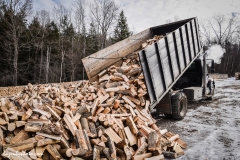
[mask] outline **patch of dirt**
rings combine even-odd
[[[218,136],[217,140],[223,143],[225,147],[229,147],[227,148],[231,147],[231,145],[234,140],[231,139],[221,135],[219,136]]]

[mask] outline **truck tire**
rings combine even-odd
[[[181,120],[185,117],[187,110],[187,99],[186,95],[182,92],[177,92],[176,94],[172,95],[171,99],[172,109],[172,118],[176,120]]]
[[[164,112],[165,117],[169,119],[173,118],[172,117],[172,115],[170,114],[165,114]]]

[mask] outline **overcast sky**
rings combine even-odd
[[[120,9],[123,9],[128,21],[129,26],[131,30],[134,30],[134,32],[139,32],[150,27],[166,23],[167,20],[174,20],[174,17],[178,17],[180,19],[184,19],[193,17],[197,16],[199,20],[205,19],[210,17],[214,14],[223,14],[228,15],[235,14],[240,16],[240,0],[115,0],[116,3],[120,5]],[[51,11],[52,7],[58,3],[60,3],[68,8],[72,7],[75,0],[33,0],[33,4],[34,10],[38,10],[45,9]]]

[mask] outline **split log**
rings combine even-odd
[[[134,154],[134,157],[136,155],[140,155],[145,153],[147,149],[148,145],[146,142],[143,142],[141,145]]]
[[[107,74],[107,70],[104,70],[102,71],[98,74],[99,79],[100,78],[106,74]]]
[[[176,159],[177,158],[177,154],[173,152],[169,152],[163,151],[162,154],[163,154],[165,158]]]
[[[42,115],[46,116],[48,118],[52,117],[51,116],[51,114],[50,113],[40,109],[36,108],[32,111]]]
[[[5,119],[0,118],[0,125],[4,125],[7,124],[7,121],[3,120]]]
[[[110,127],[108,128],[104,131],[116,144],[122,141],[122,140],[116,133],[116,131],[115,133],[111,127]]]
[[[101,104],[109,98],[109,94],[107,94],[103,96],[99,99],[99,104]],[[106,91],[107,93],[107,90]]]
[[[76,136],[78,141],[79,147],[83,149],[88,150],[88,147],[85,139],[84,136],[82,129],[78,129],[77,131],[76,129]]]
[[[105,87],[108,88],[114,88],[119,86],[121,84],[118,82],[110,82],[112,83],[109,82],[107,83],[106,83]]]
[[[37,142],[35,138],[33,138],[35,137],[31,138],[21,141],[14,143],[9,144],[5,144],[3,145],[3,149],[6,150],[8,148],[12,148],[21,146],[25,146],[25,147],[29,144],[35,144]]]
[[[93,106],[91,112],[94,117],[96,110],[99,103],[99,99],[96,99],[93,104]]]
[[[28,122],[22,121],[15,121],[16,125],[16,127],[26,126],[24,125]]]
[[[148,136],[148,150],[153,151],[158,149],[157,146],[157,145],[159,138],[158,133],[154,131],[155,132],[151,132]]]
[[[125,82],[128,82],[129,80],[126,75],[123,75],[125,74],[115,72],[114,75],[115,76],[122,78]]]
[[[69,143],[66,139],[65,137],[62,137],[60,141],[60,146],[61,144],[62,149],[70,148],[70,144]]]
[[[88,147],[88,151],[92,152],[92,146],[91,146],[89,138],[87,133],[86,130],[83,130],[83,134],[87,145]]]
[[[78,112],[81,116],[81,117],[86,118],[92,115],[92,114],[86,105],[86,104],[81,105],[83,106],[78,107],[78,108],[74,113],[75,116]]]
[[[13,144],[19,142],[20,142],[29,138],[29,136],[27,132],[23,130],[21,130],[21,131],[17,133],[17,135],[13,138],[12,138],[10,143]]]
[[[112,138],[108,137],[107,144],[108,144],[110,156],[113,158],[116,158],[116,151],[114,143],[111,139]]]
[[[139,132],[137,127],[134,122],[131,116],[130,116],[126,118],[126,123],[127,125],[130,129],[133,134],[137,135],[138,131]]]
[[[127,146],[126,140],[124,139],[115,145],[117,146],[115,147],[121,148],[122,149],[126,144]]]
[[[161,135],[163,135],[169,131],[166,129],[162,129],[164,130],[160,130]]]
[[[74,117],[73,116],[72,120],[74,123],[81,118],[81,114],[77,113],[76,113]]]
[[[185,142],[179,138],[175,141],[181,146],[181,147],[185,149],[186,147],[187,149],[187,145],[186,142]]]
[[[148,158],[152,156],[152,153],[146,153],[144,154],[132,156],[134,157],[131,159],[136,160],[145,160],[143,159]]]
[[[69,115],[65,114],[63,118],[63,119],[67,125],[73,136],[75,136],[75,130],[77,130],[76,126],[71,119],[71,117]]]
[[[93,138],[97,137],[97,132],[95,124],[93,122],[89,122],[89,127],[91,135],[92,139]]]
[[[132,146],[136,144],[137,144],[137,140],[136,136],[132,134],[131,129],[130,131],[129,127],[125,127],[124,130],[128,140],[130,144],[130,146]]]
[[[127,96],[128,99],[137,105],[140,106],[141,102],[137,99],[130,96]]]
[[[159,156],[155,156],[148,158],[143,159],[145,160],[164,160],[164,155],[157,155]]]
[[[119,106],[120,102],[119,100],[115,100],[113,107],[116,111],[117,110]]]
[[[47,145],[46,148],[46,149],[52,156],[55,160],[58,160],[62,158],[59,152],[51,145]]]
[[[93,156],[93,160],[100,160],[100,150],[95,146],[94,145]]]
[[[111,109],[108,107],[104,109],[106,110],[103,111],[103,114],[107,114],[110,113]]]
[[[109,148],[105,148],[104,147],[103,152],[107,158],[109,160],[113,159],[112,158],[110,154],[110,152]]]
[[[72,157],[72,148],[68,148],[66,149],[62,149],[58,150],[62,157],[64,158],[68,158]]]
[[[36,155],[35,149],[32,149],[28,154],[31,159],[37,159],[37,153]]]
[[[134,154],[132,150],[130,150],[129,146],[125,145],[127,146],[124,146],[124,152],[126,156],[126,160],[128,160],[132,159],[133,154]]]
[[[32,114],[32,110],[29,108],[26,113],[22,116],[22,121],[26,121],[29,117],[30,119],[30,117]]]
[[[32,123],[41,125],[45,124],[49,124],[52,122],[50,120],[46,119],[28,119],[27,121],[28,123]]]
[[[61,140],[62,136],[63,135],[52,135],[44,133],[38,132],[36,132],[36,134],[44,137],[49,138],[56,140]]]
[[[107,92],[115,92],[119,91],[119,88],[117,87],[113,88],[108,88],[104,90]]]
[[[175,143],[174,147],[173,148],[173,149],[176,153],[178,155],[184,155],[184,151],[182,149],[178,144],[179,143]]]
[[[11,148],[17,151],[28,151],[34,149],[35,145],[34,147],[34,143],[24,143],[26,144],[22,143],[21,145],[15,146],[11,146]]]
[[[103,111],[104,111],[104,107],[100,106],[99,106],[95,113],[95,115],[97,115]]]
[[[137,106],[130,100],[125,96],[122,97],[123,100],[134,108]]]
[[[85,156],[87,152],[87,150],[80,148],[76,149],[72,149],[72,155],[75,156]]]
[[[171,142],[174,141],[179,138],[180,138],[178,134],[175,135],[169,138],[170,143]]]
[[[27,132],[37,132],[41,130],[42,125],[37,123],[29,123],[29,122],[25,124],[25,126],[24,130]]]
[[[96,145],[100,143],[101,140],[98,138],[96,139],[91,139],[90,141],[92,145]]]
[[[45,150],[45,147],[41,146],[42,147],[36,146],[35,151],[38,158],[41,158],[42,157]]]
[[[61,119],[57,113],[50,107],[47,105],[45,106],[46,108],[50,113],[56,120],[60,120]]]
[[[39,147],[52,144],[59,143],[60,141],[59,140],[55,140],[47,138],[43,139],[42,139],[37,142],[37,146]]]
[[[87,131],[88,134],[90,131],[88,121],[86,118],[81,118],[80,120],[82,128],[82,129]]]

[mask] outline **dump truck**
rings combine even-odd
[[[157,26],[149,28],[143,31],[112,45],[89,56],[82,59],[87,75],[90,81],[94,81],[98,79],[98,74],[103,70],[114,64],[115,65],[122,64],[122,58],[134,52],[138,52],[139,59],[141,64],[142,70],[147,88],[148,94],[150,101],[150,111],[155,109],[158,113],[162,113],[169,117],[179,120],[184,118],[186,114],[188,101],[192,101],[204,98],[211,99],[214,92],[214,88],[211,88],[211,94],[206,85],[207,78],[206,76],[208,72],[207,70],[206,55],[203,51],[203,46],[201,42],[201,38],[199,32],[199,27],[197,17],[187,19],[167,24]],[[149,39],[151,39],[155,36],[162,36],[162,38],[142,49],[141,45]],[[214,61],[212,60],[211,72],[214,73]]]

